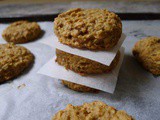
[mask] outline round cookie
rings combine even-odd
[[[19,21],[15,22],[11,24],[3,31],[2,36],[7,42],[11,42],[16,44],[29,42],[34,40],[38,38],[42,33],[42,31],[39,25],[35,22],[22,21]]]
[[[110,65],[111,66],[107,66],[97,62],[75,55],[68,53],[65,52],[58,49],[56,49],[56,57],[57,55],[56,61],[58,64],[63,66],[67,69],[69,69],[73,71],[82,75],[89,74],[94,74],[107,73],[109,72],[118,64],[120,56],[120,52],[118,52],[116,56]]]
[[[0,82],[3,82],[11,79],[18,76],[18,75],[22,73],[22,71],[28,67],[29,67],[30,64],[33,63],[34,59],[34,57],[30,51],[25,48],[21,46],[17,46],[13,44],[0,44],[0,52],[1,50],[0,55]]]
[[[95,50],[108,50],[112,48],[116,45],[120,38],[122,33],[122,24],[120,18],[116,14],[105,9],[84,9],[79,8],[75,9],[72,9],[57,16],[59,17],[55,18],[54,25],[54,31],[55,33],[58,37],[60,42],[67,45],[77,48]]]
[[[74,83],[63,80],[62,79],[62,84],[66,85],[67,87],[73,90],[81,92],[98,92],[98,90],[88,87],[86,87],[86,86]]]
[[[136,43],[134,47],[132,53],[133,51],[133,54],[136,58],[144,67],[146,69],[152,73],[152,74],[156,75],[160,75],[160,38],[156,37],[149,37],[142,39]]]
[[[114,107],[106,105],[106,104],[100,101],[93,101],[95,102],[87,103],[82,104],[84,105],[78,106],[74,106],[70,104],[68,105],[67,106],[65,109],[60,111],[56,113],[52,120],[135,120],[131,117],[133,116],[128,115],[125,111],[120,110],[116,110]]]

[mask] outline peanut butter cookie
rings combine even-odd
[[[67,87],[73,90],[81,92],[98,92],[98,90],[88,87],[86,87],[86,86],[74,83],[63,80],[62,79],[62,84],[66,85]]]
[[[11,42],[16,44],[30,42],[28,41],[32,41],[38,38],[42,33],[42,31],[39,25],[35,22],[22,21],[18,21],[16,22],[15,22],[10,25],[3,31],[2,36],[7,42]]]
[[[160,75],[160,38],[156,37],[149,37],[142,39],[136,43],[133,49],[133,54],[136,58],[144,67],[146,69],[152,73],[152,74],[156,75]]]
[[[113,68],[115,68],[119,61],[120,56],[120,52],[118,52],[116,56],[112,62],[110,66],[107,66],[97,62],[90,60],[86,58],[75,55],[68,53],[65,52],[58,49],[56,49],[56,57],[57,55],[56,61],[58,64],[63,66],[67,69],[69,69],[73,71],[82,75],[89,74],[97,74],[110,72]]]
[[[17,46],[13,44],[0,44],[0,82],[3,82],[11,79],[18,76],[18,75],[22,73],[22,71],[28,67],[29,67],[30,64],[33,63],[34,59],[34,57],[30,51],[25,48],[21,46]]]
[[[74,106],[70,104],[68,105],[67,106],[64,110],[62,110],[55,114],[55,115],[52,120],[133,120],[133,118],[124,111],[120,110],[119,111],[117,110],[113,107],[109,106],[104,103],[100,101],[94,101],[96,102],[86,103],[82,104],[84,105],[78,106]]]
[[[79,8],[75,9],[72,9],[59,15],[55,20],[54,23],[54,31],[55,33],[58,37],[60,42],[67,45],[77,48],[95,50],[108,50],[112,48],[116,45],[120,38],[122,33],[122,24],[120,18],[116,14],[105,9],[84,9]]]

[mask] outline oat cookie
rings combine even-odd
[[[122,24],[120,19],[116,14],[105,9],[84,9],[78,8],[76,9],[72,9],[59,15],[56,19],[55,17],[54,26],[54,31],[55,33],[58,37],[60,42],[67,45],[78,48],[94,50],[108,50],[112,48],[116,45],[120,38],[122,33]]]
[[[96,102],[86,103],[82,104],[84,105],[78,106],[74,106],[70,104],[68,105],[67,106],[64,110],[62,110],[55,114],[55,115],[52,120],[133,120],[132,116],[128,115],[125,111],[119,110],[119,111],[117,110],[113,107],[109,106],[104,103],[100,101],[94,101]]]
[[[142,39],[136,43],[133,49],[133,54],[137,59],[144,67],[146,69],[151,72],[151,73],[156,75],[160,75],[160,38],[156,37],[149,37]]]
[[[73,90],[81,92],[98,92],[98,90],[92,88],[82,85],[70,82],[63,80],[62,79],[62,84],[66,85],[67,87]]]
[[[42,31],[39,25],[35,22],[22,21],[18,21],[16,22],[15,22],[10,25],[3,31],[2,36],[7,42],[11,42],[16,44],[20,43],[24,43],[35,40],[36,39],[42,34]]]
[[[28,67],[29,67],[30,64],[33,63],[34,59],[34,57],[30,51],[25,48],[21,46],[17,46],[13,44],[0,44],[0,82],[3,82],[11,79],[18,76],[18,75],[22,73],[22,71]]]
[[[65,52],[58,49],[56,49],[56,57],[57,55],[56,61],[58,64],[63,66],[67,69],[69,69],[73,71],[82,75],[89,74],[97,74],[110,72],[113,68],[115,68],[119,61],[120,56],[120,52],[118,52],[115,58],[112,62],[110,66],[107,66],[97,62],[75,55],[68,53]]]

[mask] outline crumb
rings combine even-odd
[[[17,87],[19,89],[23,89],[26,85],[27,84],[22,84]]]

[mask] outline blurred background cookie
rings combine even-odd
[[[133,120],[132,116],[128,115],[125,111],[119,110],[119,111],[114,108],[114,107],[106,105],[106,104],[100,101],[94,101],[96,102],[86,103],[82,104],[84,105],[78,106],[74,106],[70,104],[68,105],[67,106],[64,110],[62,110],[55,114],[55,115],[52,120]]]
[[[83,92],[98,92],[98,90],[88,87],[86,87],[86,86],[74,83],[63,80],[62,79],[62,84],[63,84],[69,88],[76,91]]]
[[[24,43],[32,41],[36,39],[41,36],[42,32],[42,31],[39,25],[35,22],[22,21],[19,21],[15,22],[11,24],[3,31],[2,36],[7,42],[11,42],[16,44],[20,43]]]
[[[0,82],[3,82],[11,79],[15,77],[16,77],[22,73],[22,71],[29,67],[30,64],[33,63],[34,59],[34,57],[30,51],[25,48],[21,46],[17,46],[13,44],[0,44]]]
[[[119,50],[116,56],[110,65],[111,66],[107,66],[97,62],[90,60],[86,58],[75,55],[62,51],[58,49],[56,49],[56,57],[57,55],[56,61],[58,64],[63,66],[67,69],[69,69],[73,71],[82,75],[91,74],[97,74],[110,72],[113,68],[115,68],[119,61],[120,55],[120,54]]]
[[[120,38],[122,33],[122,24],[120,18],[116,14],[105,9],[84,9],[79,8],[75,9],[72,9],[57,16],[59,17],[55,18],[54,25],[54,31],[58,38],[61,43],[66,44],[73,47],[79,48],[83,48],[93,50],[107,50],[112,48],[116,45]]]
[[[133,54],[136,58],[144,67],[146,69],[151,72],[151,73],[156,75],[160,75],[160,38],[156,37],[149,37],[142,39],[136,43],[133,49]]]

